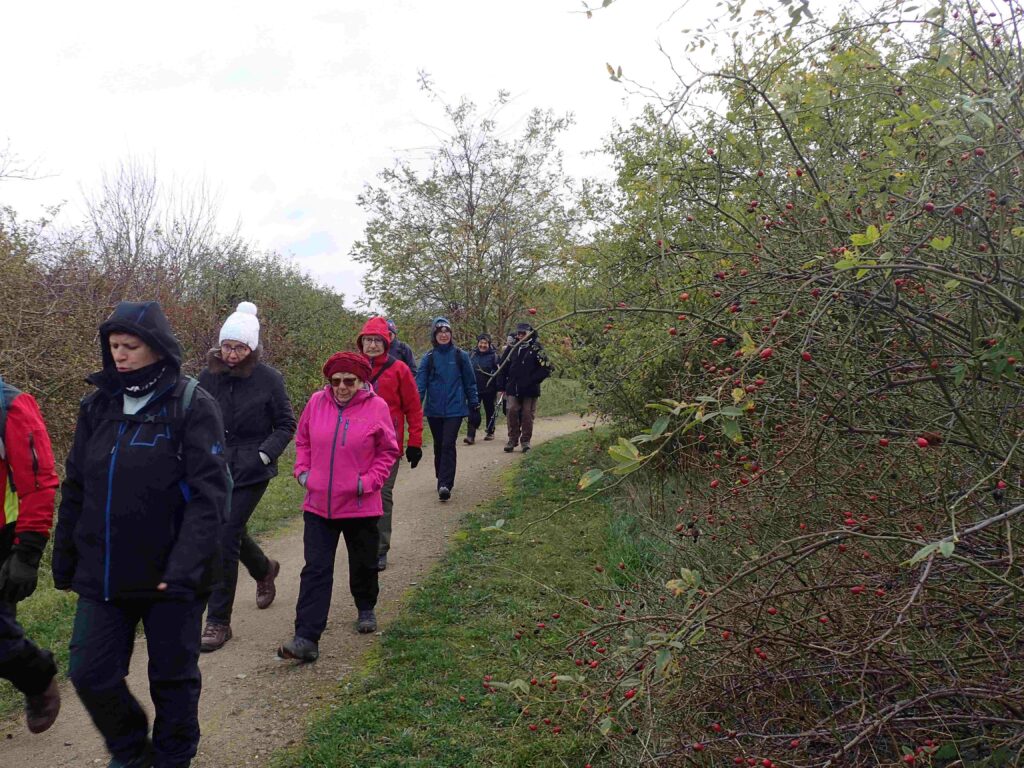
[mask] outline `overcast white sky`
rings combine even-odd
[[[4,73],[0,136],[20,158],[35,161],[36,181],[0,181],[0,200],[32,218],[45,206],[67,201],[65,218],[80,221],[82,192],[95,186],[101,172],[132,156],[154,163],[163,180],[204,181],[217,193],[225,229],[240,221],[242,235],[260,246],[292,255],[305,270],[346,294],[349,305],[360,293],[361,268],[347,257],[352,243],[361,237],[364,220],[355,197],[397,154],[432,144],[431,126],[443,124],[438,111],[418,88],[417,72],[424,69],[451,102],[464,94],[485,105],[501,87],[511,92],[515,102],[502,113],[511,125],[535,106],[576,113],[577,124],[563,142],[567,169],[575,176],[598,173],[604,161],[583,158],[619,120],[639,110],[639,100],[623,103],[624,89],[609,81],[604,63],[619,65],[635,80],[670,87],[671,73],[655,42],[681,50],[680,28],[696,24],[714,5],[712,0],[621,0],[586,20],[580,0],[485,0],[257,1],[97,2],[39,0],[5,3],[0,13],[0,72]]]

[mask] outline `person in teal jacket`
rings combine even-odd
[[[473,368],[467,352],[458,348],[453,342],[451,325],[447,318],[439,317],[433,321],[431,337],[433,348],[422,357],[416,375],[416,381],[420,396],[424,401],[424,411],[433,439],[434,462],[439,500],[443,502],[450,498],[456,474],[456,442],[463,418],[479,410],[479,399]]]

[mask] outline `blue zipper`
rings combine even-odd
[[[337,445],[337,440],[338,432],[342,424],[344,407],[338,405],[338,418],[332,443],[332,448],[330,460],[330,467],[327,498],[327,518],[330,519],[331,515],[331,504],[333,488],[334,462]],[[346,432],[347,430],[347,421],[346,423]]]
[[[108,479],[107,496],[105,512],[105,547],[104,570],[104,601],[110,601],[110,595],[111,536],[111,523],[110,516],[112,501],[112,494],[114,471],[121,438],[126,430],[127,422],[121,422],[115,444],[111,451],[111,457],[108,472]]]

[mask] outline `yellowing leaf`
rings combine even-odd
[[[734,403],[738,404],[743,400],[745,396],[745,392],[743,388],[736,387],[731,392]]]

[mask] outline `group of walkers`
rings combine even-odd
[[[280,373],[261,360],[257,307],[245,301],[226,319],[198,380],[182,373],[182,351],[158,302],[121,302],[99,329],[102,368],[87,379],[96,389],[81,401],[53,536],[52,572],[55,588],[78,593],[69,654],[69,678],[112,756],[109,768],[188,767],[199,745],[200,653],[218,651],[232,638],[231,622],[240,562],[255,581],[257,608],[272,605],[281,568],[248,534],[245,527],[277,471],[277,460],[295,437],[294,477],[303,488],[304,551],[293,637],[280,645],[278,656],[308,662],[316,660],[329,613],[339,539],[344,538],[358,633],[376,632],[375,607],[391,544],[393,493],[402,453],[412,469],[421,461],[424,416],[432,434],[438,498],[449,500],[455,483],[457,438],[463,418],[469,419],[466,443],[472,445],[479,430],[493,440],[499,395],[507,404],[509,438],[504,450],[529,450],[540,383],[551,370],[531,326],[523,323],[500,358],[484,333],[471,356],[453,344],[451,323],[441,316],[431,326],[432,347],[417,364],[391,321],[374,316],[355,339],[358,352],[336,352],[321,366],[326,385],[310,397],[297,423]],[[24,694],[27,726],[34,734],[47,730],[57,718],[61,703],[53,656],[30,641],[16,620],[16,606],[36,588],[39,564],[51,529],[58,480],[46,427],[35,400],[0,380],[0,494],[4,501],[4,524],[0,531],[0,674]],[[148,646],[150,691],[156,713],[151,733],[146,714],[126,685],[136,629],[141,622]]]

